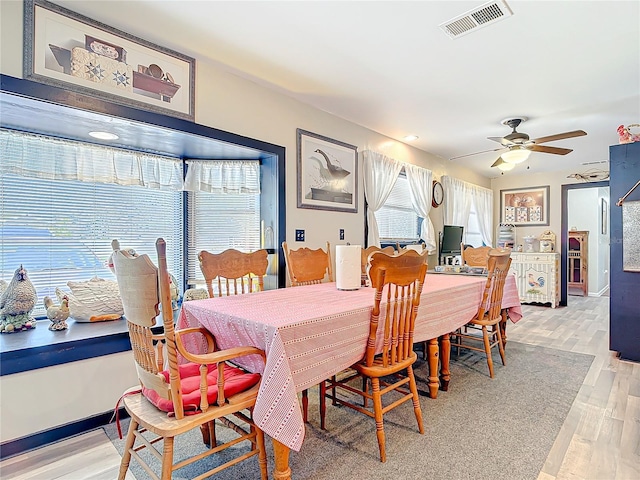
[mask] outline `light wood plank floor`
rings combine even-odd
[[[517,324],[508,326],[508,340],[594,355],[595,359],[540,473],[537,480],[565,479],[570,480],[640,480],[640,364],[620,360],[608,349],[609,313],[609,297],[570,297],[568,307],[552,309],[548,307],[524,305],[524,319]],[[0,462],[0,478],[8,480],[58,479],[63,480],[96,479],[112,479],[117,477],[119,455],[100,429]]]

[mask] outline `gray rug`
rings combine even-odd
[[[327,405],[327,431],[319,430],[317,388],[310,391],[310,420],[301,452],[291,452],[290,463],[294,480],[397,478],[402,479],[536,479],[593,360],[593,356],[510,342],[507,346],[507,366],[502,366],[499,359],[494,361],[495,379],[489,379],[485,356],[469,353],[451,359],[451,384],[448,392],[440,392],[436,400],[420,397],[426,434],[419,435],[410,404],[406,404],[384,415],[388,462],[383,464],[379,462],[374,420],[346,408]],[[259,475],[256,456],[215,476],[216,480],[257,479]],[[176,438],[176,458],[204,450],[198,430]],[[425,362],[419,360],[415,368],[419,389],[426,391],[427,369]],[[121,454],[124,440],[118,440],[115,425],[109,424],[104,429]],[[173,478],[180,479],[192,478],[205,468],[187,467]],[[150,478],[132,461],[132,470],[138,480]],[[267,443],[270,476],[274,465],[271,444]],[[219,437],[230,433],[223,427],[218,427]],[[125,432],[129,422],[122,422]]]

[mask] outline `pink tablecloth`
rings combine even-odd
[[[242,364],[251,371],[264,373],[254,412],[255,421],[264,432],[296,451],[300,449],[304,436],[304,424],[296,393],[314,385],[360,360],[364,354],[374,291],[370,287],[348,292],[337,290],[334,282],[316,285],[265,291],[251,294],[192,301],[183,304],[178,321],[178,328],[201,325],[213,333],[220,349],[249,344],[265,350],[267,358],[265,366],[259,357],[249,358]],[[486,277],[428,274],[424,286],[414,336],[416,342],[428,340],[450,332],[467,322],[477,311]],[[514,277],[510,276],[505,288],[503,307],[510,309],[510,317],[515,323],[522,315]],[[188,350],[198,351],[199,347],[194,338],[186,341]]]

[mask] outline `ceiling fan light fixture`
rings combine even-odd
[[[515,168],[516,163],[511,163],[503,162],[499,164],[496,167],[502,171],[509,171]]]
[[[531,153],[531,151],[526,149],[514,148],[506,152],[501,155],[502,159],[507,163],[517,164],[526,161]]]

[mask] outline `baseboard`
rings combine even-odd
[[[74,422],[73,422],[17,439],[5,442],[0,445],[0,459],[8,458],[64,439],[70,437],[101,427],[109,423],[113,415],[113,411],[103,413]],[[128,418],[128,414],[124,408],[120,408],[119,413],[120,418]]]

